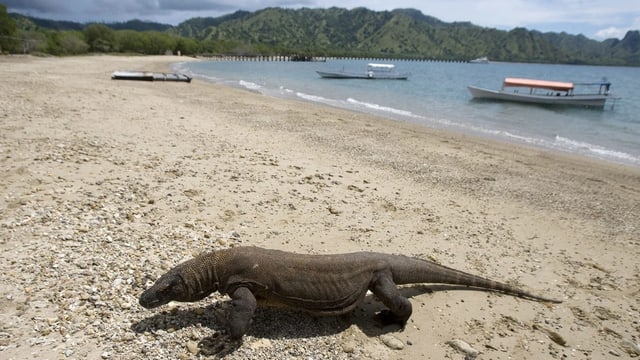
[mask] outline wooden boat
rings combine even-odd
[[[139,71],[116,71],[112,73],[112,80],[127,80],[150,81],[166,81],[191,82],[191,77],[184,74],[176,73],[163,73],[159,72]]]
[[[597,83],[577,83],[540,80],[517,78],[505,78],[501,90],[492,90],[471,86],[467,86],[473,98],[540,104],[574,105],[588,107],[603,108],[608,98],[610,98],[609,91],[611,83],[605,81]],[[576,93],[576,86],[582,90]]]
[[[379,64],[371,63],[367,65],[367,71],[364,73],[347,72],[343,70],[331,72],[323,71],[316,71],[322,78],[335,79],[373,79],[371,80],[380,79],[405,80],[409,78],[410,73],[400,73],[395,70],[395,65],[391,64]]]

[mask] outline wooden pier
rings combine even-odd
[[[325,62],[331,60],[363,60],[373,62],[431,62],[454,63],[468,63],[468,60],[423,59],[401,58],[384,58],[362,57],[336,57],[314,56],[290,55],[217,55],[215,56],[198,56],[199,59],[214,61],[235,61],[258,62]]]

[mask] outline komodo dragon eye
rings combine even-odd
[[[166,274],[156,281],[156,282],[152,287],[143,292],[139,300],[140,305],[146,308],[154,308],[168,303],[171,301],[183,301],[188,300],[188,293],[187,288],[182,278],[176,274]]]

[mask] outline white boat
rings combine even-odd
[[[473,59],[469,61],[469,63],[480,64],[488,64],[489,62],[488,57],[478,57],[480,58]]]
[[[611,83],[605,81],[596,83],[577,83],[515,78],[505,78],[501,90],[492,90],[471,86],[467,86],[473,98],[540,104],[549,104],[572,105],[601,108],[604,107],[605,103],[610,97],[609,91]],[[580,90],[576,92],[576,85]]]
[[[400,73],[395,70],[395,65],[391,64],[383,64],[369,63],[367,66],[367,71],[364,73],[357,73],[344,71],[344,69],[340,71],[316,71],[322,78],[339,79],[384,79],[407,80],[411,73]]]

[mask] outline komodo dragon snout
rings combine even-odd
[[[147,290],[140,296],[139,301],[140,305],[148,309],[154,308],[168,303],[171,301],[189,301],[188,295],[188,288],[180,275],[174,272],[170,272],[160,277],[154,284],[152,287]]]
[[[435,283],[459,285],[496,291],[537,301],[557,303],[561,301],[539,296],[504,283],[498,282],[450,268],[433,262],[411,257],[370,252],[327,255],[307,255],[253,247],[236,247],[234,248],[206,253],[178,265],[162,276],[140,296],[139,303],[146,308],[154,308],[172,301],[191,302],[201,300],[216,291],[230,296],[232,306],[229,314],[228,325],[231,338],[241,338],[247,331],[257,305],[282,306],[306,311],[316,315],[338,315],[351,312],[361,303],[369,289],[389,308],[381,314],[384,320],[405,324],[412,312],[411,302],[401,294],[396,285],[418,283]]]

